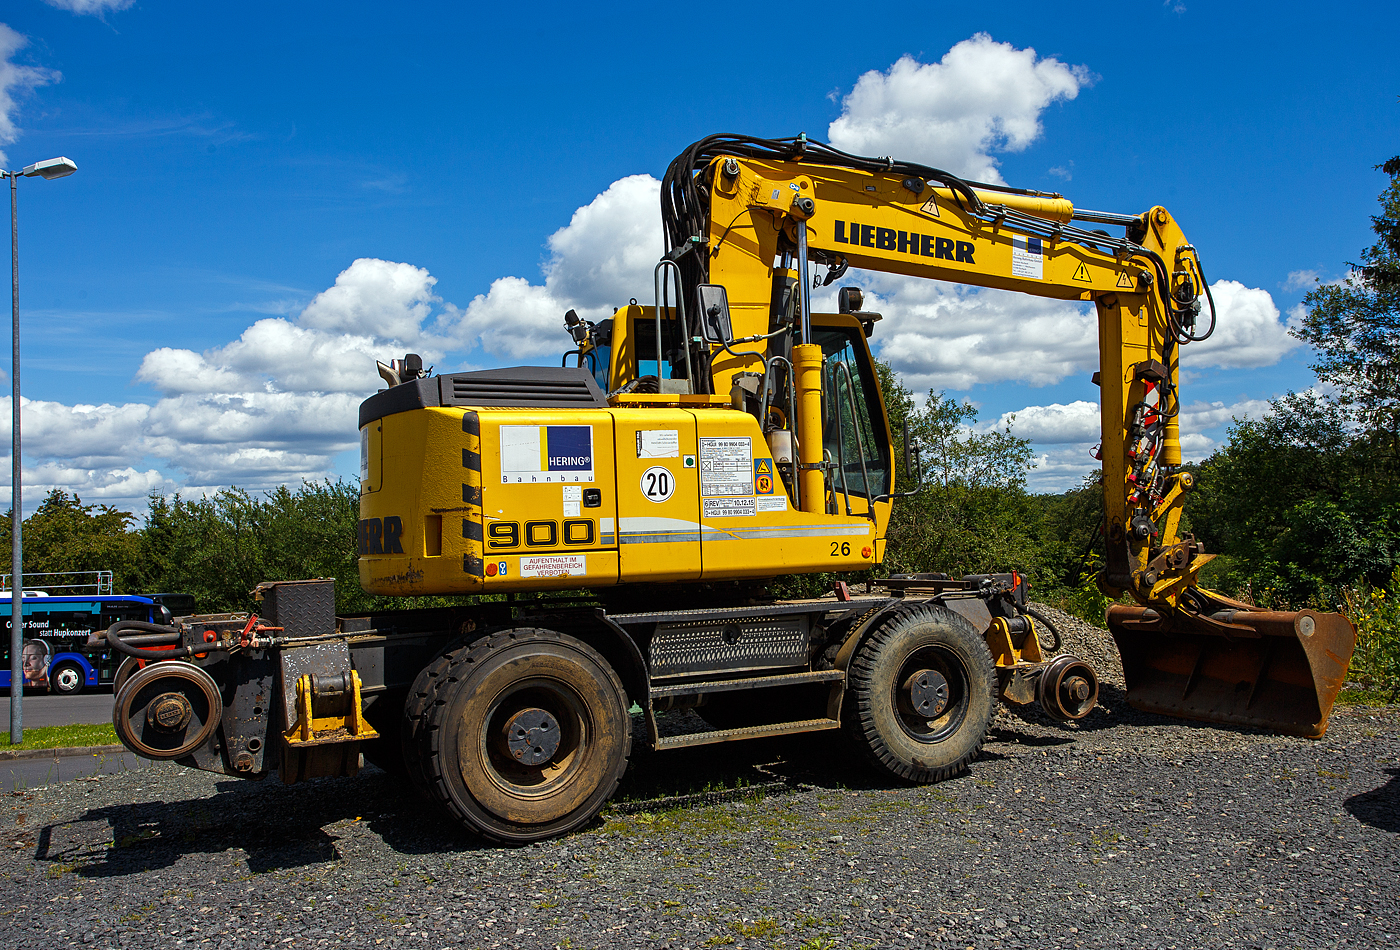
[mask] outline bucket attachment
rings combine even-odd
[[[1190,719],[1256,727],[1312,739],[1324,735],[1333,704],[1343,684],[1355,642],[1355,629],[1342,614],[1311,611],[1283,612],[1257,610],[1221,599],[1223,608],[1207,616],[1180,611],[1166,615],[1149,607],[1111,605],[1106,618],[1122,659],[1129,703],[1139,710]]]

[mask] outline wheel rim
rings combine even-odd
[[[589,763],[596,729],[587,701],[568,683],[548,677],[534,677],[509,684],[491,703],[484,716],[470,756],[478,768],[465,770],[463,776],[484,806],[503,817],[515,816],[525,809],[535,821],[548,820],[568,812],[576,795],[570,793]]]
[[[193,752],[207,742],[219,725],[223,712],[222,701],[216,684],[204,670],[183,662],[167,661],[152,664],[132,675],[115,698],[113,717],[118,738],[126,747],[142,757],[157,760],[177,759]]]
[[[69,666],[63,666],[57,673],[54,680],[56,688],[61,692],[70,692],[78,688],[81,684],[81,677],[79,672],[76,668]]]
[[[891,704],[894,708],[898,725],[907,736],[917,742],[929,744],[940,742],[957,732],[967,715],[970,697],[970,683],[965,662],[954,652],[943,645],[929,645],[915,649],[904,658],[891,685]]]

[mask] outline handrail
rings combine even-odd
[[[656,327],[657,369],[658,391],[662,390],[661,381],[663,346],[662,330],[663,268],[674,269],[677,298],[676,304],[677,318],[681,329],[682,345],[688,385],[690,392],[696,392],[696,381],[691,365],[690,342],[690,330],[686,320],[683,296],[683,282],[679,265],[673,260],[661,259],[654,270],[655,321]]]
[[[775,353],[765,361],[764,385],[760,401],[760,425],[766,437],[767,431],[769,410],[771,406],[770,393],[776,390],[775,366],[780,363],[784,366],[788,382],[787,393],[787,429],[792,439],[794,473],[800,457],[800,438],[797,431],[796,421],[796,381],[791,362],[787,358]],[[801,511],[800,486],[800,479],[794,476],[792,490],[794,507]]]
[[[867,501],[867,515],[874,523],[876,519],[873,504],[874,499],[871,489],[864,451],[863,437],[854,397],[854,385],[848,364],[843,360],[837,360],[836,367],[845,375],[847,400],[852,417],[853,429],[856,436],[856,445],[862,473],[864,494]],[[838,446],[844,442],[844,437],[840,430],[839,415],[838,411]],[[847,513],[850,514],[849,494],[847,494]],[[842,484],[844,490],[846,486],[845,475],[843,470]]]
[[[824,364],[824,376],[830,376],[829,384],[824,378],[824,392],[832,403],[833,409],[832,415],[836,434],[836,469],[839,474],[841,487],[840,492],[844,500],[847,518],[852,516],[849,488],[846,477],[844,446],[844,434],[842,429],[841,410],[835,364]],[[835,501],[835,488],[833,483],[833,504]]]
[[[114,591],[114,573],[109,570],[95,570],[91,571],[37,572],[26,571],[23,574],[26,591],[39,588],[69,591],[64,596],[111,595]],[[10,590],[13,582],[11,573],[0,574],[0,590]],[[47,581],[42,578],[91,578],[91,580],[75,581]]]

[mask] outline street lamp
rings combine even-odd
[[[23,693],[23,609],[22,528],[19,295],[17,208],[17,177],[40,177],[50,180],[73,174],[77,169],[76,164],[64,156],[31,164],[18,171],[0,171],[0,176],[9,178],[12,210],[12,463],[13,471],[12,516],[11,631],[10,743],[17,745],[23,741],[22,697]]]

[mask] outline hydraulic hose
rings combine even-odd
[[[180,647],[176,649],[148,649],[149,646],[178,644],[182,638],[180,632],[174,628],[141,621],[125,620],[114,624],[106,631],[106,641],[118,652],[137,659],[150,660],[164,660],[208,653],[229,648],[231,644],[210,643]],[[119,634],[127,630],[140,631],[147,635],[126,639]]]
[[[1062,643],[1062,639],[1060,633],[1054,623],[1045,615],[1034,608],[1026,607],[1026,613],[1044,625],[1050,631],[1052,638],[1052,644],[1049,648],[1052,652],[1061,649]]]

